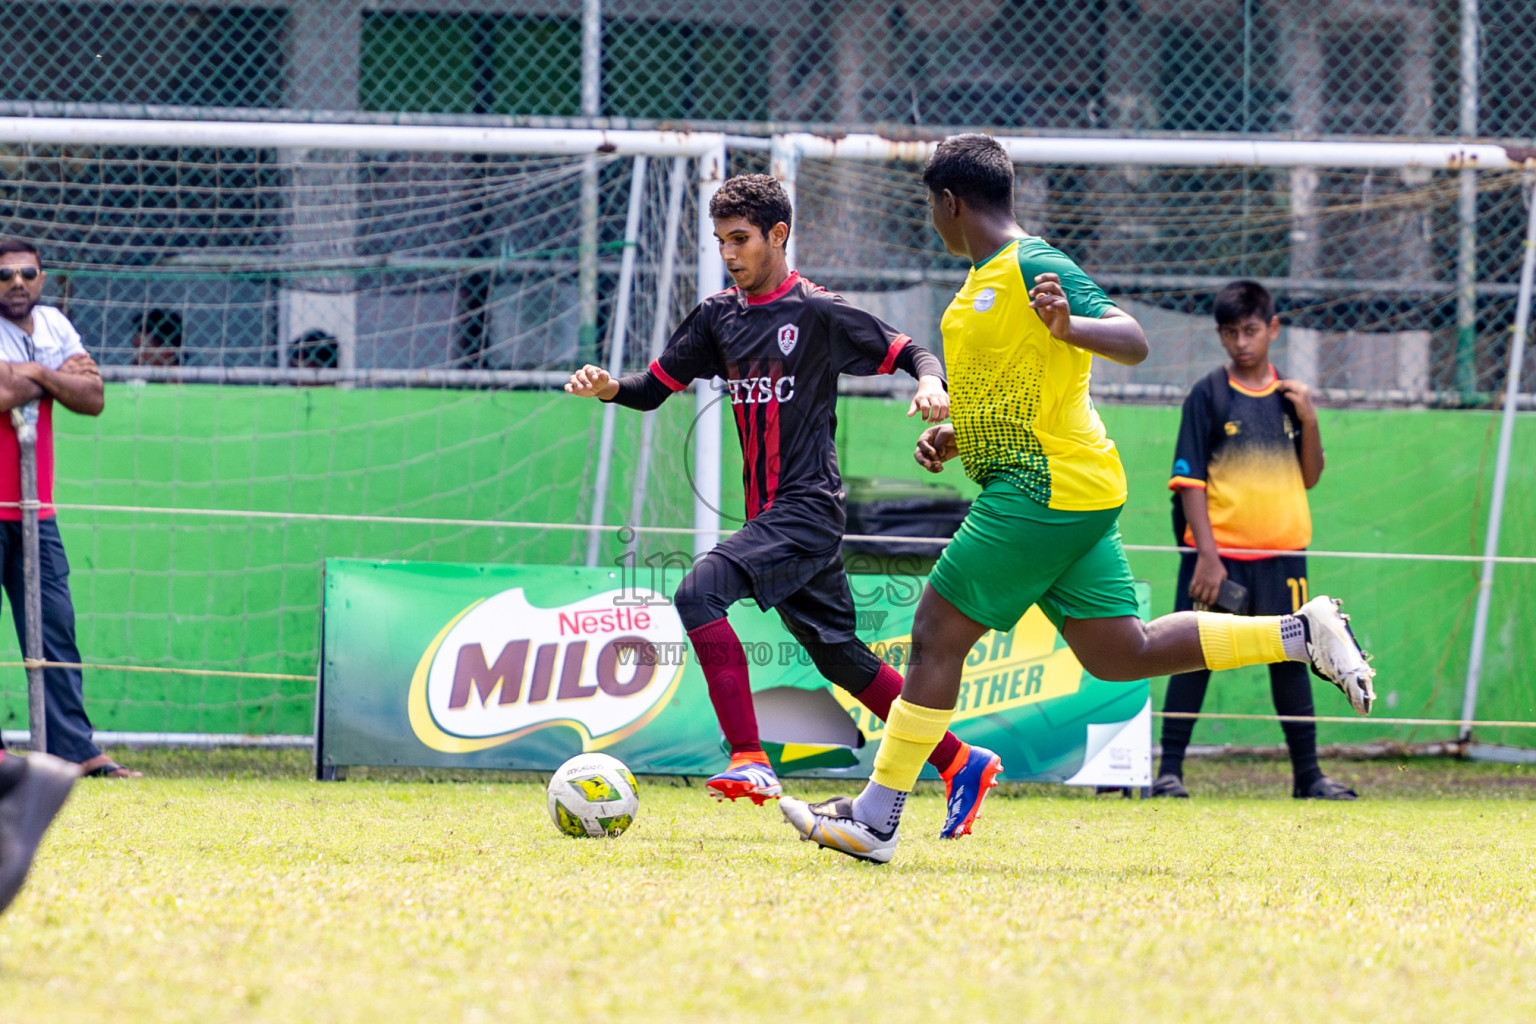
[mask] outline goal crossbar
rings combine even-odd
[[[272,148],[373,152],[653,156],[704,157],[724,149],[725,135],[711,132],[609,130],[580,129],[576,130],[446,126],[325,124],[282,122],[226,122],[0,117],[0,143],[30,144]]]
[[[1497,144],[1312,141],[1000,136],[996,138],[1016,164],[1044,165],[1126,165],[1241,168],[1324,167],[1365,169],[1506,170],[1536,163],[1536,152]],[[937,140],[896,140],[872,134],[852,134],[837,138],[794,132],[774,137],[774,151],[812,159],[922,163],[937,145]]]

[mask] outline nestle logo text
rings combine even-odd
[[[651,625],[651,617],[647,611],[622,607],[595,611],[583,611],[561,612],[558,617],[560,635],[587,635],[600,633],[629,632],[648,629]]]

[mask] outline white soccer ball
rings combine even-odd
[[[600,753],[587,753],[571,758],[555,772],[548,785],[547,796],[549,814],[556,827],[564,834],[575,837],[619,836],[631,825],[638,810],[638,788],[634,776],[622,762],[612,756]]]

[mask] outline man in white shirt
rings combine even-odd
[[[98,416],[104,407],[103,383],[95,361],[84,351],[79,335],[62,311],[38,304],[46,278],[37,249],[25,239],[0,237],[0,582],[11,605],[20,644],[25,649],[24,591],[18,439],[8,411],[19,408],[36,423],[43,656],[47,662],[77,664],[82,660],[75,639],[75,617],[68,585],[68,566],[52,506],[54,469],[52,421],[54,404],[83,415]],[[94,744],[92,727],[83,705],[83,678],[79,668],[47,668],[45,672],[47,752],[77,765],[81,774],[108,777],[131,777],[139,774],[117,764]]]

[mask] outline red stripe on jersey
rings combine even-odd
[[[775,497],[779,476],[780,453],[779,448],[779,404],[775,388],[775,396],[770,399],[766,407],[765,418],[765,449],[766,499],[763,507],[765,511],[771,508]]]
[[[649,365],[650,372],[655,376],[667,387],[674,392],[681,392],[686,386],[678,382],[663,369],[658,361],[654,360]]]
[[[769,303],[782,297],[789,292],[800,279],[797,271],[792,271],[786,280],[777,288],[768,294],[757,296],[746,295],[746,300],[749,305],[759,305]]]
[[[743,470],[742,474],[744,502],[749,520],[753,517],[752,498],[753,467],[752,462],[750,433],[747,425],[745,408],[736,404],[733,409],[737,423],[743,454]]]
[[[877,374],[890,374],[894,372],[896,360],[904,347],[912,341],[911,337],[904,335],[899,335],[891,344],[885,357],[877,370]]]
[[[749,520],[755,518],[761,510],[761,497],[758,480],[759,443],[757,436],[757,404],[748,405],[744,472],[746,488],[747,516]]]

